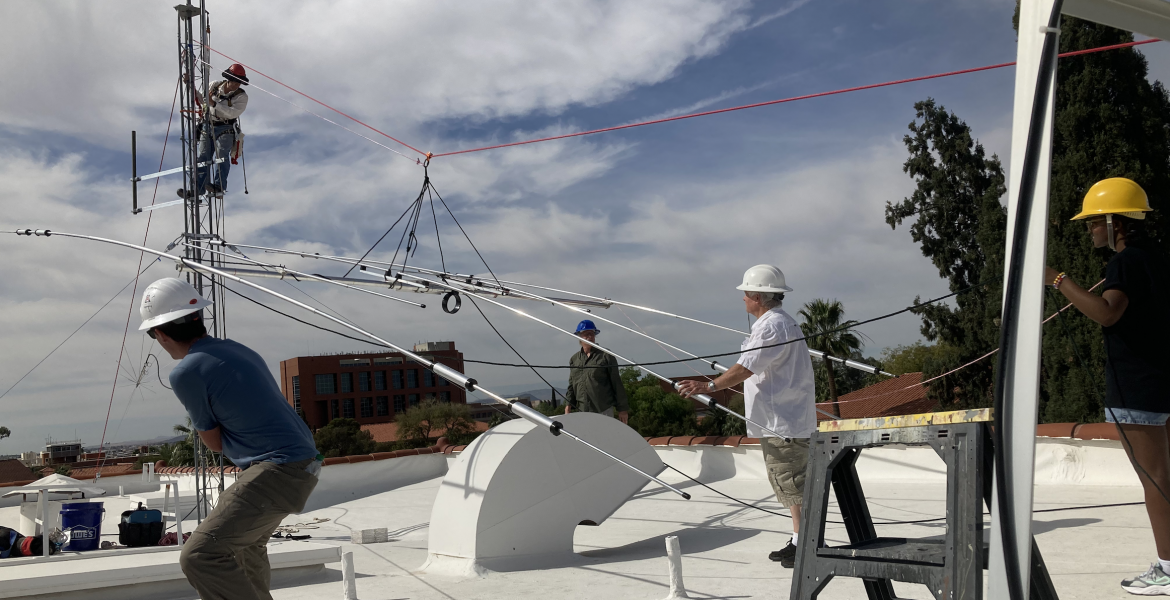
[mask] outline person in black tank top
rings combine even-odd
[[[1170,595],[1170,464],[1170,435],[1167,428],[1170,406],[1170,307],[1167,297],[1170,285],[1170,265],[1160,246],[1144,234],[1144,214],[1151,211],[1146,194],[1138,184],[1122,177],[1099,181],[1086,194],[1081,212],[1072,219],[1085,221],[1096,248],[1107,247],[1116,252],[1107,265],[1102,295],[1097,297],[1051,267],[1046,268],[1044,284],[1055,287],[1084,314],[1102,326],[1106,353],[1105,380],[1105,418],[1117,426],[1123,443],[1144,488],[1146,505],[1159,558],[1145,574],[1121,581],[1124,590],[1139,595]]]

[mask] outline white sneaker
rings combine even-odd
[[[1132,594],[1149,596],[1162,595],[1170,596],[1170,576],[1165,573],[1159,563],[1153,563],[1147,572],[1134,578],[1122,580],[1121,585],[1124,590]]]

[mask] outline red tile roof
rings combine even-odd
[[[124,464],[106,465],[100,467],[100,472],[102,476],[108,477],[118,475],[124,475],[130,472],[140,472],[133,463],[122,463]],[[99,467],[86,467],[73,469],[69,473],[69,477],[76,479],[86,479],[95,477],[99,471]]]
[[[919,385],[922,380],[922,373],[916,372],[889,379],[839,397],[839,406],[842,418],[847,419],[878,417],[923,413],[932,411],[936,406],[936,402],[927,398],[925,386]],[[832,412],[830,403],[819,403],[819,408],[828,412]],[[818,414],[818,420],[825,420],[829,418]]]
[[[361,429],[370,432],[375,441],[380,443],[398,441],[397,427],[397,423],[393,422],[381,423],[361,425]],[[477,421],[475,423],[476,431],[481,432],[487,431],[489,428],[487,423]],[[432,437],[438,437],[444,435],[445,430],[440,429],[436,430],[432,430]]]
[[[16,481],[23,481],[35,479],[31,470],[17,459],[0,460],[0,484]]]

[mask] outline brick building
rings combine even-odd
[[[395,415],[428,399],[434,399],[441,402],[466,403],[466,392],[462,387],[438,377],[422,365],[396,352],[374,352],[291,358],[280,363],[281,389],[288,402],[304,416],[310,428],[315,431],[336,418],[353,418],[363,425],[393,422]],[[453,342],[428,342],[415,345],[414,352],[463,372],[463,354],[456,350]]]

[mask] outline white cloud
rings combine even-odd
[[[547,5],[515,0],[465,3],[424,1],[377,3],[346,0],[326,3],[211,3],[212,46],[362,119],[410,143],[423,122],[456,117],[479,120],[541,112],[554,114],[574,105],[593,105],[613,99],[635,87],[665,81],[686,62],[712,54],[747,23],[748,0],[645,0],[568,0]],[[122,148],[126,129],[160,135],[177,76],[175,13],[168,4],[56,2],[0,4],[0,55],[19,59],[0,61],[0,77],[12,84],[0,87],[1,124],[77,134],[106,145]],[[246,120],[252,132],[309,127],[299,111],[254,91]],[[316,110],[323,110],[253,73],[256,83]],[[217,56],[210,62],[220,69],[228,60]]]

